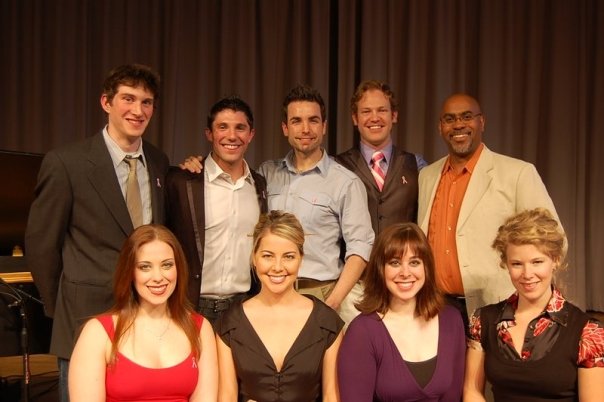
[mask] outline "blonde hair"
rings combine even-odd
[[[560,225],[551,212],[543,207],[530,210],[526,210],[508,218],[499,228],[497,235],[491,246],[499,253],[501,259],[500,264],[501,268],[506,268],[507,252],[507,246],[511,244],[514,245],[533,245],[542,253],[546,255],[557,263],[558,268],[566,268],[566,237]]]
[[[292,214],[278,210],[274,210],[260,216],[259,220],[254,229],[253,236],[253,241],[252,256],[258,249],[261,241],[268,233],[273,234],[288,240],[292,242],[296,245],[301,256],[304,255],[303,247],[304,243],[304,231],[298,219]]]

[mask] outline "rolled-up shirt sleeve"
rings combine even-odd
[[[366,191],[364,185],[358,177],[354,177],[345,189],[345,194],[342,198],[342,208],[340,212],[341,219],[342,235],[346,246],[345,259],[352,255],[358,255],[366,261],[368,261],[374,241],[374,233],[371,224],[371,220],[368,208]]]

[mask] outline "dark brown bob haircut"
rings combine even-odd
[[[367,314],[376,312],[383,315],[388,311],[392,296],[386,285],[384,273],[385,266],[392,258],[401,258],[409,251],[422,260],[425,271],[425,283],[416,296],[416,315],[420,316],[427,320],[437,315],[444,305],[443,295],[436,285],[434,257],[426,237],[422,230],[415,223],[401,223],[389,226],[379,235],[373,248],[365,272],[364,282],[365,292],[359,303],[355,305],[361,312]]]

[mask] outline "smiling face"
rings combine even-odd
[[[381,149],[390,143],[393,124],[397,122],[398,112],[392,110],[390,101],[386,95],[380,90],[376,89],[372,89],[365,92],[357,104],[356,113],[352,114],[353,124],[358,127],[362,142],[375,149]]]
[[[405,304],[415,300],[416,296],[424,285],[426,278],[424,264],[422,259],[415,254],[417,253],[406,246],[402,256],[396,256],[389,259],[386,263],[384,269],[384,277],[387,288],[391,295],[391,304]]]
[[[231,174],[235,172],[242,174],[243,160],[245,152],[255,133],[251,128],[244,112],[230,109],[224,109],[216,114],[211,129],[206,129],[206,136],[208,140],[212,145],[212,155],[217,164],[226,172]]]
[[[326,132],[326,123],[321,116],[321,109],[319,104],[315,102],[303,101],[293,101],[287,105],[287,121],[282,123],[282,128],[283,132],[294,151],[303,155],[307,158],[312,157],[320,157],[323,138]]]
[[[134,286],[139,298],[140,304],[154,306],[165,304],[174,291],[177,279],[177,272],[173,248],[168,244],[159,240],[155,240],[141,246],[136,254],[136,264],[134,272]]]
[[[519,295],[520,301],[525,301],[531,304],[545,307],[551,297],[552,292],[551,288],[554,272],[557,266],[557,262],[539,250],[535,245],[529,244],[520,245],[508,244],[506,252],[506,264],[511,280]]]
[[[110,100],[106,94],[101,95],[101,105],[108,115],[108,132],[111,138],[125,151],[129,151],[136,150],[153,114],[154,110],[154,99],[153,94],[142,85],[134,87],[126,85],[120,85],[114,97]]]
[[[267,231],[261,238],[257,248],[253,255],[252,261],[262,285],[262,291],[277,294],[281,294],[289,290],[293,290],[295,281],[297,277],[302,258],[298,246],[292,241]]]
[[[439,131],[441,136],[447,145],[450,156],[461,159],[469,160],[481,143],[485,124],[485,120],[481,113],[480,107],[475,99],[467,95],[459,94],[452,96],[445,101],[442,108],[439,125]],[[464,121],[464,116],[473,116],[468,121]]]

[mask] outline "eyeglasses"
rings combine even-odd
[[[442,117],[441,118],[441,122],[446,125],[449,125],[453,124],[459,120],[465,123],[469,123],[470,122],[475,118],[482,115],[482,113],[478,113],[474,114],[471,112],[466,112],[458,115],[448,114],[447,114]]]

